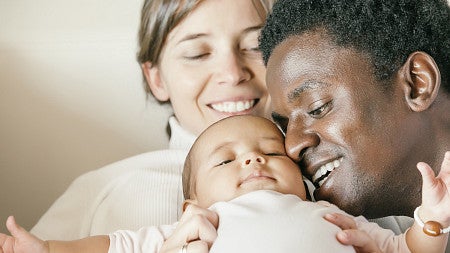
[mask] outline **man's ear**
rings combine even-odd
[[[141,67],[145,77],[147,84],[149,87],[152,93],[155,97],[158,100],[162,102],[168,101],[170,98],[169,93],[163,82],[161,80],[159,68],[156,66],[152,66],[152,62],[146,62],[142,64],[141,63]]]
[[[413,52],[408,58],[402,68],[405,83],[403,87],[405,92],[405,98],[412,111],[425,111],[433,103],[439,91],[441,79],[439,68],[431,56],[424,52]]]
[[[188,199],[184,201],[182,205],[182,211],[184,212],[188,206],[188,205],[193,204],[197,205],[197,201],[194,199]]]

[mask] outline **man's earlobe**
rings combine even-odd
[[[405,98],[410,108],[414,111],[423,111],[430,107],[439,92],[441,78],[439,69],[433,58],[425,52],[415,52],[410,55],[402,68],[403,74],[405,81],[404,89],[405,93]]]
[[[161,79],[160,74],[159,68],[156,66],[152,66],[152,62],[146,62],[142,64],[141,63],[141,67],[145,77],[147,84],[149,87],[152,93],[158,101],[164,102],[168,101],[170,98],[169,93],[167,89]]]

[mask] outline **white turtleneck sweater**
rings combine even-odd
[[[171,129],[171,136],[169,149],[149,152],[125,159],[87,173],[74,180],[64,194],[60,196],[45,214],[41,218],[31,231],[35,235],[42,239],[63,240],[77,239],[92,235],[107,234],[120,229],[136,230],[144,226],[151,226],[165,224],[171,224],[177,221],[181,214],[180,207],[183,201],[181,179],[181,174],[185,158],[196,137],[180,127],[174,116],[169,119]]]

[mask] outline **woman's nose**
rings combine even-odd
[[[223,56],[222,64],[219,64],[217,72],[218,79],[218,83],[221,84],[237,85],[250,80],[251,78],[251,73],[249,68],[245,64],[244,59],[237,53],[230,53]]]

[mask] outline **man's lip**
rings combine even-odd
[[[331,159],[319,162],[315,165],[310,165],[308,170],[306,171],[308,172],[307,177],[309,178],[316,188],[320,188],[322,185],[333,171],[341,166],[343,160],[342,156],[337,158]]]

